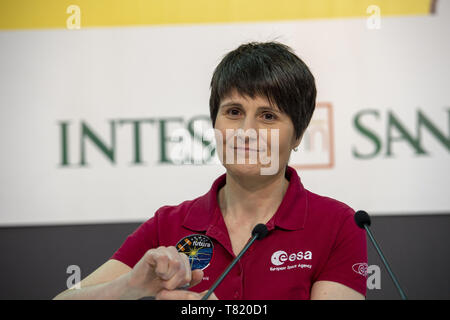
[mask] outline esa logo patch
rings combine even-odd
[[[278,266],[282,265],[286,262],[291,262],[303,260],[311,260],[312,258],[312,252],[310,251],[303,252],[301,251],[294,253],[289,254],[283,250],[279,250],[279,251],[274,252],[271,257],[271,263],[274,265]]]
[[[369,276],[368,275],[368,264],[366,263],[357,263],[352,266],[353,271],[365,277]]]

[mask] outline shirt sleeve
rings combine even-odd
[[[324,267],[314,281],[324,280],[337,282],[349,287],[366,296],[366,292],[367,270],[368,266],[367,261],[367,246],[365,230],[358,227],[354,221],[354,212],[351,208],[350,214],[346,215],[338,233],[328,259]]]
[[[114,259],[122,262],[132,268],[135,266],[135,265],[149,249],[158,247],[157,217],[155,213],[155,216],[151,218],[138,227],[133,233],[129,235],[118,250],[112,255],[110,259]]]

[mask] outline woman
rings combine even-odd
[[[249,240],[253,226],[263,222],[269,231],[265,238],[254,243],[215,291],[210,298],[217,299],[363,299],[366,291],[367,250],[364,231],[355,226],[353,219],[354,211],[344,203],[312,193],[304,188],[295,170],[288,166],[290,154],[299,146],[303,134],[311,119],[315,106],[316,91],[314,78],[306,65],[285,45],[274,42],[244,44],[226,55],[214,72],[211,83],[210,111],[212,123],[216,132],[217,150],[227,173],[215,180],[209,192],[198,198],[184,202],[177,206],[164,206],[134,232],[108,261],[81,282],[81,289],[65,291],[56,297],[64,299],[79,298],[137,299],[151,295],[159,299],[200,299]],[[256,155],[256,162],[249,159]]]

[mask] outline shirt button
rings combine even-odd
[[[237,291],[235,291],[234,296],[235,299],[238,299],[239,297],[239,292]]]

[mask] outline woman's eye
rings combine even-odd
[[[229,111],[228,109],[228,114],[232,116],[238,116],[240,114],[239,110],[235,109],[230,109]]]
[[[272,121],[276,119],[276,116],[274,114],[270,113],[265,113],[264,115],[263,113],[264,120]]]

